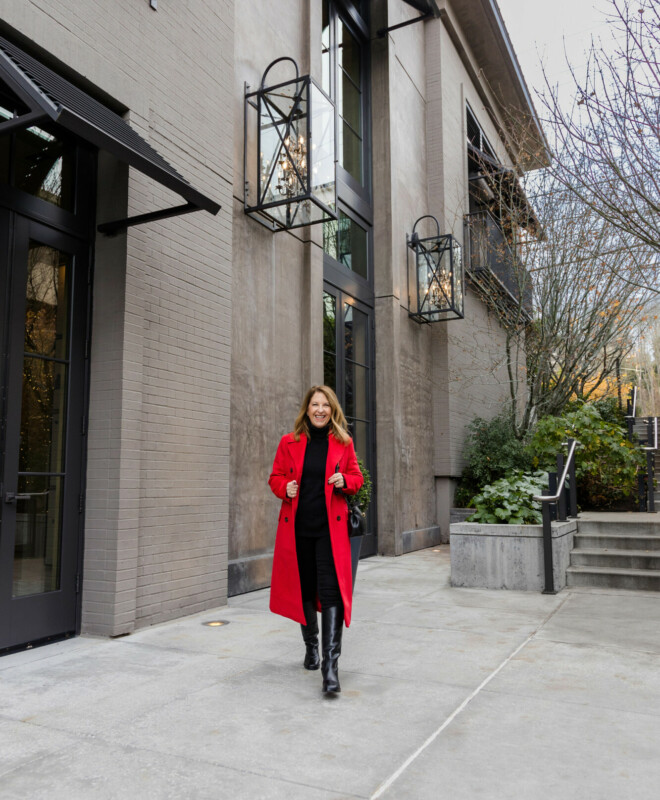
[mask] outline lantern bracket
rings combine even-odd
[[[437,234],[437,237],[440,237],[440,227],[437,218],[432,215],[424,215],[417,219],[413,226],[412,232],[409,241],[409,247],[414,248],[418,244],[420,240],[419,235],[416,231],[416,227],[422,220],[427,219],[431,219],[435,222]]]
[[[297,63],[292,57],[282,56],[272,61],[266,68],[262,76],[262,79],[260,85],[260,89],[263,91],[266,85],[266,77],[271,68],[277,64],[284,61],[288,61],[292,62],[295,68],[296,74],[296,80],[300,78],[299,69]]]

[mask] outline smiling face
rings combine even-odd
[[[330,420],[331,416],[331,406],[329,401],[323,392],[317,391],[312,396],[307,409],[307,415],[312,425],[317,428],[322,428],[326,426]]]

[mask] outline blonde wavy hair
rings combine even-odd
[[[335,438],[343,444],[347,444],[351,439],[347,429],[347,422],[341,406],[335,393],[328,385],[317,385],[311,387],[306,393],[295,421],[293,433],[295,440],[299,441],[302,433],[310,440],[310,423],[307,414],[307,410],[314,394],[320,392],[324,394],[331,406],[331,417],[330,421],[331,431]]]

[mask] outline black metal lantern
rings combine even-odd
[[[410,268],[408,272],[409,284],[409,316],[420,324],[464,318],[464,277],[461,246],[451,234],[441,235],[438,220],[429,214],[421,217],[415,222],[412,233],[407,239],[407,245],[414,253],[413,278],[414,290],[411,291]],[[437,234],[422,239],[416,231],[417,226],[423,219],[430,219],[435,222]]]
[[[245,212],[275,232],[336,219],[336,179],[335,110],[331,100],[309,75],[300,77],[297,64],[292,58],[282,57],[272,62],[265,70],[259,90],[250,93],[246,84],[244,151],[245,186],[244,203]],[[294,80],[266,87],[267,74],[273,66],[282,61],[292,61],[296,72]]]

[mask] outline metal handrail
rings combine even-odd
[[[658,417],[636,418],[636,408],[638,393],[638,387],[632,386],[628,403],[628,409],[632,413],[625,415],[628,428],[628,439],[646,454],[646,475],[638,472],[638,485],[639,507],[640,512],[646,511],[650,513],[655,513],[654,477],[655,470],[654,455],[658,448]],[[646,446],[635,441],[635,422],[644,419],[647,427]]]
[[[640,448],[646,451],[652,451],[658,449],[658,417],[648,418],[649,420],[653,418],[654,438],[654,444],[651,448],[647,446]]]
[[[560,453],[558,457],[558,473],[563,465],[561,477],[555,495],[534,495],[533,499],[542,503],[543,539],[544,567],[545,585],[543,594],[556,594],[554,581],[553,558],[552,531],[550,508],[551,503],[561,501],[558,505],[559,512],[558,516],[560,520],[566,520],[566,508],[562,496],[564,492],[565,482],[568,474],[572,467],[570,491],[571,516],[577,516],[577,503],[575,481],[575,451],[578,443],[578,439],[568,439],[569,450],[566,460],[562,465],[563,457]]]
[[[561,497],[564,487],[565,482],[578,441],[574,439],[569,441],[570,443],[568,455],[564,467],[561,479],[558,485],[557,494],[553,495],[545,495],[533,496],[533,499],[543,503],[544,502],[556,502]]]

